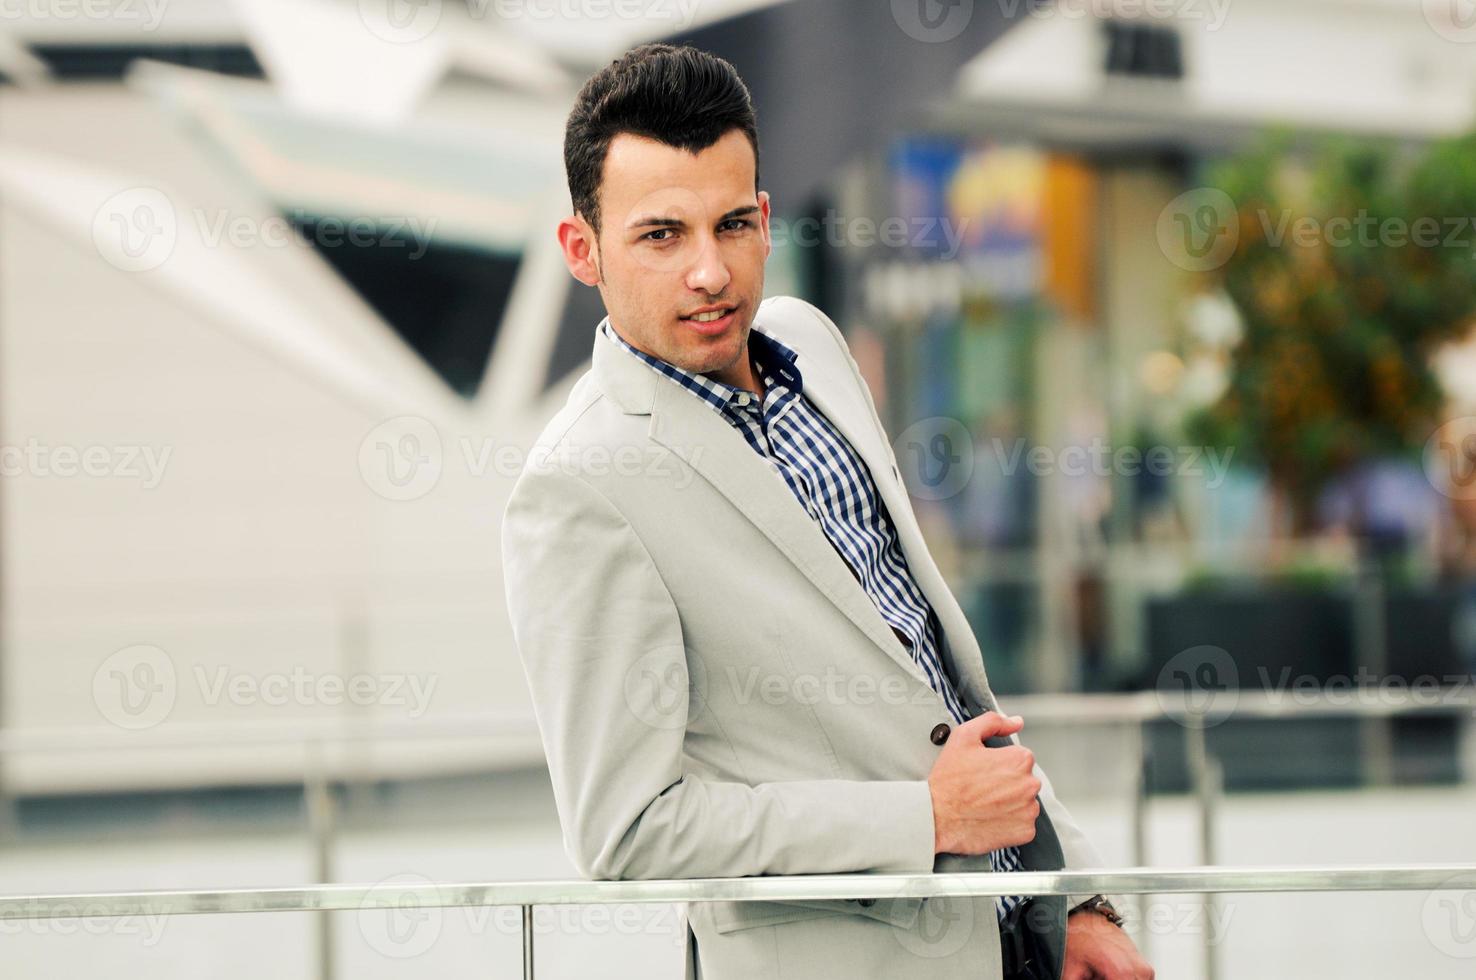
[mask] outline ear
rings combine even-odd
[[[765,246],[765,254],[766,260],[772,253],[772,241],[770,229],[770,215],[771,211],[770,196],[767,191],[760,191],[757,196],[761,217],[761,227],[762,235]]]
[[[593,229],[583,216],[576,213],[561,220],[556,232],[567,268],[578,281],[589,286],[599,285],[601,278],[598,263],[597,239]]]

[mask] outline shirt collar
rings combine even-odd
[[[656,371],[691,391],[717,410],[730,412],[740,412],[759,408],[756,394],[700,374],[693,373],[647,354],[631,346],[612,327],[607,316],[601,323],[600,329],[620,347]],[[782,387],[798,394],[802,392],[802,374],[796,363],[797,352],[753,326],[749,333],[749,350],[767,388]]]

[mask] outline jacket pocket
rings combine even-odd
[[[818,900],[730,902],[707,902],[715,931],[724,934],[760,926],[775,925],[841,915],[860,915],[903,928],[911,928],[917,919],[923,898],[882,898],[857,900]]]

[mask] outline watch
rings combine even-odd
[[[1068,915],[1081,911],[1090,911],[1100,914],[1117,927],[1122,928],[1124,924],[1123,918],[1116,910],[1112,903],[1100,894],[1092,897],[1071,909]]]

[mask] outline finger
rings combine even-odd
[[[981,742],[985,739],[997,735],[1009,735],[1020,731],[1023,726],[1023,719],[1019,716],[1004,716],[992,710],[965,722],[957,728],[957,732],[972,741]]]

